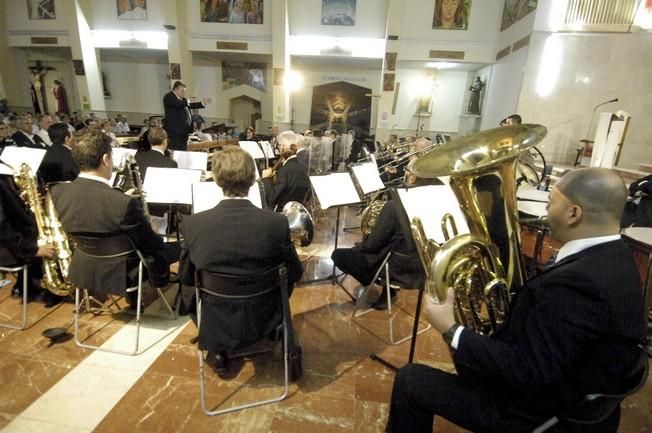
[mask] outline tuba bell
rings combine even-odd
[[[520,247],[520,233],[516,198],[515,169],[518,156],[535,145],[546,136],[546,128],[540,125],[522,124],[493,129],[473,134],[451,142],[439,149],[434,150],[412,162],[408,168],[419,177],[426,178],[450,176],[450,185],[457,198],[471,233],[459,235],[452,230],[453,234],[441,246],[426,238],[420,221],[416,217],[410,224],[419,255],[426,271],[426,291],[437,300],[444,300],[449,286],[455,291],[455,313],[457,322],[482,334],[492,334],[505,319],[512,295],[525,281],[525,269]],[[446,221],[442,221],[442,228],[450,226]]]
[[[311,244],[314,234],[314,225],[312,217],[306,208],[300,203],[296,201],[290,201],[285,204],[282,209],[282,214],[284,214],[288,220],[291,238],[295,246],[305,247]]]

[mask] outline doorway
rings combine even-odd
[[[240,131],[244,131],[248,126],[255,126],[257,120],[261,119],[261,103],[259,101],[247,96],[242,96],[231,99],[231,113],[230,115],[231,119]]]

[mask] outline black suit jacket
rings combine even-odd
[[[288,201],[297,201],[304,204],[310,197],[311,185],[306,170],[296,158],[288,159],[278,170],[275,183],[269,178],[263,178],[266,200],[269,208],[280,210]]]
[[[136,162],[143,180],[144,181],[147,170],[149,167],[172,168],[177,168],[178,166],[176,161],[162,154],[156,150],[152,149],[147,151],[137,151],[135,155]]]
[[[38,149],[47,149],[48,147],[38,135],[32,135],[32,140],[22,131],[19,130],[11,136],[16,146],[21,147],[26,147]]]
[[[425,276],[419,257],[409,234],[405,230],[399,219],[400,205],[396,200],[390,200],[385,205],[380,213],[372,230],[368,237],[360,244],[351,249],[351,254],[337,255],[337,260],[351,260],[351,263],[335,263],[340,269],[345,269],[362,284],[367,285],[371,283],[374,275],[387,253],[391,251],[390,262],[390,280],[405,288],[409,289],[422,287]]]
[[[310,152],[306,149],[302,149],[296,153],[296,158],[306,171],[307,172],[308,171],[309,161]]]
[[[12,177],[5,175],[0,175],[0,265],[6,266],[26,263],[35,256],[38,250],[37,242],[38,230],[34,216],[25,203],[20,197]]]
[[[617,240],[592,247],[568,257],[527,282],[512,303],[510,312],[504,326],[492,337],[481,336],[469,330],[462,331],[454,361],[459,375],[464,379],[486,384],[521,409],[546,416],[557,413],[571,402],[590,392],[619,393],[623,391],[625,373],[631,371],[638,352],[636,345],[644,340],[645,334],[644,310],[640,280],[631,252],[623,240]]]
[[[287,267],[290,286],[301,277],[303,269],[291,240],[288,222],[285,216],[266,210],[259,209],[247,200],[225,199],[212,209],[185,217],[182,224],[184,243],[181,260],[181,278],[186,285],[194,285],[194,269],[236,275],[250,275],[260,273],[284,263]],[[227,303],[209,296],[202,305],[202,319],[199,344],[201,348],[216,351],[221,351],[247,346],[269,333],[280,323],[282,316],[282,306],[278,291],[273,291],[254,300]],[[194,287],[185,286],[183,301],[190,310],[194,309]]]
[[[72,181],[79,175],[79,169],[72,157],[71,151],[62,144],[55,144],[49,147],[39,168],[39,174],[42,181],[46,184],[53,182]]]
[[[152,229],[145,217],[139,201],[98,181],[78,177],[74,182],[52,185],[50,191],[63,228],[70,236],[87,234],[106,236],[121,234],[126,234],[140,251],[148,258],[150,277],[158,287],[167,283],[168,266],[161,254],[164,248],[162,240]],[[69,272],[69,281],[83,288],[102,287],[101,291],[95,291],[96,294],[109,293],[123,294],[124,285],[133,281],[134,264],[139,262],[133,257],[129,258],[121,257],[114,259],[101,261],[74,252]]]
[[[190,103],[186,98],[179,99],[173,91],[166,93],[163,99],[165,118],[165,129],[177,134],[188,134],[193,132],[190,109],[199,109],[205,107],[203,103],[199,102]]]

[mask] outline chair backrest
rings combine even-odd
[[[86,234],[70,234],[76,246],[76,250],[87,256],[100,259],[105,258],[112,258],[124,256],[134,253],[138,253],[131,239],[125,234],[117,234],[105,236]]]
[[[565,414],[559,417],[565,421],[577,424],[596,424],[605,420],[618,406],[626,397],[634,394],[642,388],[646,382],[649,372],[649,362],[646,350],[642,345],[639,345],[640,352],[635,364],[626,377],[626,390],[619,394],[590,393],[586,395],[580,400]]]
[[[260,273],[247,275],[236,275],[211,272],[206,270],[197,270],[195,280],[197,289],[201,292],[209,295],[227,299],[248,299],[264,295],[278,288],[282,285],[287,282],[287,271],[285,265],[280,265]]]

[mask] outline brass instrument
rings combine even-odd
[[[295,246],[305,247],[311,244],[314,234],[314,225],[312,217],[306,208],[300,203],[296,201],[290,201],[285,204],[282,210],[282,212],[288,219],[290,230],[291,238]]]
[[[23,163],[20,168],[14,175],[14,179],[18,187],[24,195],[25,200],[35,217],[39,234],[37,242],[39,246],[50,244],[54,246],[55,252],[55,258],[43,257],[44,276],[41,283],[43,288],[59,296],[68,296],[74,292],[75,286],[66,280],[72,256],[71,250],[67,235],[63,230],[49,193],[46,193],[43,205],[39,194],[35,176],[31,172],[29,165]]]
[[[438,143],[434,142],[420,150],[413,150],[392,161],[378,167],[381,172],[386,168],[390,169],[391,168],[395,169],[399,166],[407,161],[409,161],[414,157],[416,157],[425,152],[433,150],[441,145]]]
[[[366,240],[371,233],[383,208],[387,202],[387,197],[381,197],[381,190],[370,200],[370,204],[363,210],[360,223],[363,240]]]
[[[505,319],[512,293],[524,283],[525,273],[520,247],[520,232],[516,202],[515,169],[518,155],[532,147],[546,136],[546,128],[540,125],[522,124],[483,131],[452,142],[411,162],[409,169],[419,177],[428,178],[451,175],[450,185],[459,201],[461,209],[468,223],[470,234],[455,235],[440,246],[425,237],[420,221],[415,218],[412,222],[411,227],[419,255],[426,269],[427,278],[426,289],[436,300],[444,300],[449,287],[454,288],[456,321],[482,334],[491,334]]]

